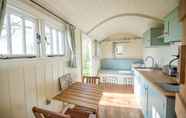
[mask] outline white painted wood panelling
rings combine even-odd
[[[26,102],[25,87],[23,75],[23,65],[16,63],[8,63],[7,65],[9,68],[7,73],[8,75],[9,83],[10,87],[10,91],[8,92],[10,92],[11,106],[11,113],[12,111],[11,117],[14,118],[26,118]]]
[[[36,68],[35,70],[36,66],[33,64],[35,63],[27,63],[29,64],[25,64],[23,68],[24,72],[23,71],[24,75],[25,89],[26,101],[27,105],[26,103],[27,111],[26,110],[27,114],[27,118],[32,118],[33,116],[32,112],[30,112],[32,109],[32,107],[37,105],[37,92],[36,77]]]
[[[74,81],[81,81],[81,57],[79,57],[81,54],[80,48],[81,36],[81,32],[78,30],[76,30],[77,50],[77,54],[79,55],[77,59],[78,63],[78,68],[69,68],[67,65],[68,60],[68,56],[62,57],[51,57],[53,58],[44,57],[32,59],[20,59],[4,60],[0,60],[0,114],[0,118],[34,118],[31,110],[33,106],[37,105],[37,106],[56,111],[60,111],[63,105],[62,102],[52,100],[51,104],[47,105],[45,100],[50,99],[58,93],[59,93],[59,89],[58,78],[64,74],[71,73]]]
[[[59,93],[59,87],[58,78],[63,75],[63,74],[68,72],[72,72],[71,74],[75,73],[75,69],[72,71],[68,68],[67,69],[65,58],[48,58],[44,59],[40,58],[41,59],[35,59],[5,60],[1,60],[0,63],[0,96],[1,94],[0,101],[0,110],[1,118],[33,118],[32,109],[33,106],[38,106],[53,110],[58,111],[62,108],[62,103],[58,101],[52,101],[52,103],[48,105],[46,105],[46,100],[48,99],[52,99],[52,97]],[[76,72],[79,73],[81,72]]]
[[[11,111],[10,106],[10,100],[9,85],[9,81],[7,71],[8,66],[7,68],[6,64],[1,64],[0,69],[0,96],[1,94],[0,99],[0,113],[2,118],[11,118],[10,113],[7,113],[7,111]]]
[[[46,88],[45,73],[45,64],[43,63],[39,63],[37,64],[36,65],[36,77],[37,91],[37,98],[38,102],[37,100],[39,106],[41,106],[45,104],[46,100],[46,95],[45,97],[46,91],[47,86]]]

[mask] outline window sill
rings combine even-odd
[[[64,57],[66,55],[62,54],[64,55],[47,55],[47,57]]]
[[[34,55],[11,55],[13,56],[7,55],[0,55],[0,59],[17,59],[30,58],[36,58],[36,56]]]

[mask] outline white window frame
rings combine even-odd
[[[60,28],[57,26],[53,24],[52,26],[50,22],[50,24],[47,22],[45,22],[44,25],[44,36],[46,39],[45,28],[47,26],[49,28],[51,37],[52,37],[51,40],[51,54],[47,54],[46,50],[47,48],[46,44],[47,46],[47,41],[45,41],[45,52],[46,56],[50,57],[61,56],[65,56],[65,48],[66,48],[65,44],[65,40],[66,36],[65,37],[66,34],[64,29]],[[60,32],[62,37],[61,37],[63,41],[62,40],[63,44],[62,46],[63,50],[63,54],[60,54],[60,49],[59,44],[57,46],[57,54],[54,54],[53,39],[54,41],[53,36],[53,35],[52,31],[55,30],[57,34],[57,38],[56,36],[57,40],[58,44],[59,43],[59,35],[58,33]],[[63,33],[65,34],[62,34]]]
[[[38,23],[37,19],[26,13],[21,11],[21,10],[18,9],[8,5],[7,8],[6,13],[8,30],[7,28],[7,40],[8,54],[6,55],[0,54],[0,58],[6,58],[4,59],[13,58],[19,58],[23,57],[21,58],[30,57],[37,57],[39,54],[39,47],[37,43],[37,40],[34,45],[35,49],[35,54],[31,55],[29,54],[25,54],[27,53],[26,48],[26,34],[25,29],[26,31],[25,25],[25,21],[28,20],[32,22],[33,24],[34,22],[35,28],[34,26],[35,32],[34,30],[35,36],[35,41],[36,39],[36,34],[38,31]],[[10,16],[13,15],[20,17],[22,19],[23,27],[22,25],[23,29],[23,43],[22,41],[23,50],[24,54],[12,54],[12,42],[11,31]]]
[[[51,17],[43,12],[36,10],[34,7],[30,6],[29,5],[19,1],[15,0],[16,1],[8,1],[7,7],[6,14],[14,14],[22,18],[22,17],[28,20],[33,22],[35,24],[35,28],[36,38],[38,35],[36,34],[39,34],[40,40],[36,41],[36,47],[35,45],[36,54],[32,55],[25,55],[26,53],[19,55],[13,55],[10,53],[12,49],[11,48],[11,29],[9,26],[7,33],[7,37],[8,42],[7,47],[9,52],[7,54],[0,54],[0,59],[16,59],[23,58],[47,57],[61,56],[65,56],[67,51],[66,38],[66,27],[64,23],[54,17]],[[63,54],[51,55],[46,55],[46,42],[44,38],[45,36],[45,31],[44,27],[46,23],[51,25],[51,27],[53,27],[59,31],[63,32],[61,36],[63,37],[63,45],[62,43],[63,48],[60,48],[64,50],[59,52]],[[23,52],[26,52],[26,48],[25,51]],[[25,40],[25,38],[22,39]],[[21,41],[24,42],[26,41]],[[9,25],[10,27],[10,24]],[[59,51],[59,48],[58,49]]]

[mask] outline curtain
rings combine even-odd
[[[7,4],[7,0],[0,0],[0,33],[1,35],[1,31],[3,26],[5,14],[6,4]]]
[[[69,25],[67,29],[68,29],[68,41],[70,52],[69,67],[76,68],[77,67],[77,63],[76,60],[77,62],[76,57],[76,48],[75,33],[75,27],[73,25]]]

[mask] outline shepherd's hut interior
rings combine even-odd
[[[0,118],[186,118],[186,0],[0,0]]]

